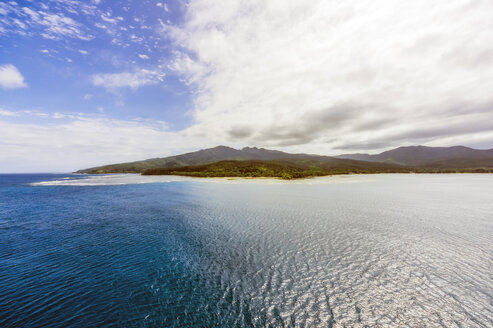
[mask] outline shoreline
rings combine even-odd
[[[171,174],[146,174],[130,172],[94,173],[81,173],[73,172],[68,174],[84,176],[116,176],[121,175],[149,177],[178,177],[182,178],[207,179],[237,180],[280,180],[284,181],[295,180],[304,180],[318,178],[341,176],[351,176],[374,175],[427,175],[444,175],[451,174],[449,175],[467,174],[493,174],[493,170],[485,172],[408,172],[384,172],[340,173],[322,175],[318,175],[287,179],[277,176],[205,176],[193,175]]]
[[[87,175],[84,177],[76,176],[72,179],[63,179],[47,180],[30,183],[27,184],[34,187],[45,186],[75,187],[128,185],[139,184],[170,183],[207,183],[230,184],[282,184],[291,185],[304,184],[363,183],[374,181],[381,179],[417,179],[427,176],[432,179],[436,179],[448,177],[454,179],[451,175],[456,173],[444,173],[440,174],[426,173],[419,174],[409,173],[403,173],[396,175],[391,173],[365,174],[346,174],[311,177],[292,179],[288,180],[276,177],[196,177],[172,175],[150,176],[144,176],[133,173],[122,173],[116,174],[101,174]],[[470,179],[487,179],[492,175],[486,176],[470,173],[469,174]],[[458,179],[466,178],[465,174],[455,177]]]
[[[220,178],[232,180],[237,179],[265,179],[288,180],[296,180],[311,179],[320,177],[341,176],[350,176],[371,175],[394,174],[428,174],[432,175],[455,174],[493,174],[493,170],[488,169],[484,171],[475,171],[453,172],[448,171],[440,172],[417,172],[413,171],[409,172],[367,172],[335,173],[319,175],[311,175],[303,177],[298,177],[284,178],[280,176],[213,176],[215,175],[207,176],[180,174],[139,174],[145,176],[175,176],[195,178],[205,179],[212,178]]]

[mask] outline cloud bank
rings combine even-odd
[[[336,150],[376,150],[404,144],[445,144],[453,140],[463,144],[480,138],[491,141],[493,115],[493,2],[461,0],[431,2],[423,0],[411,1],[363,1],[359,0],[337,1],[249,1],[235,0],[227,1],[191,0],[188,6],[185,22],[180,28],[165,26],[164,30],[180,49],[170,67],[184,77],[197,91],[194,114],[196,124],[187,132],[199,135],[211,136],[230,142],[332,153]]]
[[[170,155],[178,153],[185,149],[192,151],[197,146],[212,146],[201,139],[183,135],[182,133],[168,131],[166,123],[146,120],[118,120],[109,118],[103,115],[91,115],[80,113],[59,113],[49,114],[42,112],[26,111],[13,111],[0,108],[0,153],[5,155],[0,158],[0,173],[15,172],[65,172],[82,168],[102,165],[115,162],[125,162]],[[44,120],[43,125],[32,118]]]

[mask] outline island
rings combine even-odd
[[[287,179],[296,179],[330,175],[353,174],[399,173],[493,173],[493,149],[487,150],[479,150],[461,146],[447,147],[437,147],[415,146],[401,147],[378,154],[346,154],[335,156],[328,156],[298,153],[292,154],[280,151],[254,147],[246,147],[242,149],[236,149],[224,146],[219,146],[212,148],[206,149],[179,155],[126,163],[108,165],[80,170],[75,173],[96,174],[119,173],[139,173],[143,175],[173,175],[197,177],[248,177],[252,178],[263,177]]]

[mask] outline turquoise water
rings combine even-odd
[[[332,177],[289,182],[270,180],[198,180],[174,177],[143,177],[135,175],[92,176],[46,175],[0,175],[0,327],[366,327],[493,327],[493,175],[376,175]]]

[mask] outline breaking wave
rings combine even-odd
[[[158,176],[146,176],[138,174],[117,174],[95,175],[81,175],[75,174],[68,177],[59,178],[52,180],[31,183],[30,186],[109,186],[120,185],[139,184],[158,183],[181,182],[188,181],[236,184],[240,183],[261,184],[315,184],[338,183],[355,183],[372,181],[371,176],[367,175],[347,175],[291,180],[284,180],[272,178],[200,178],[164,175]]]

